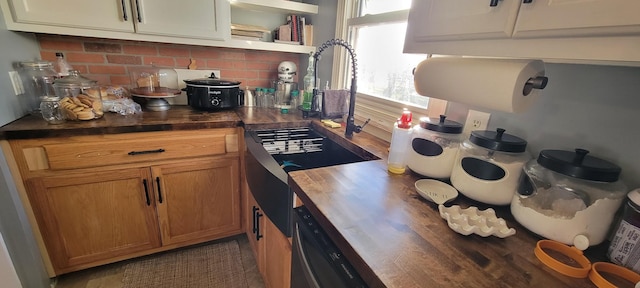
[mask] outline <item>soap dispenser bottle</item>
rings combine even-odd
[[[411,138],[412,128],[411,130],[412,118],[412,113],[408,109],[404,108],[401,117],[394,124],[388,158],[388,171],[394,174],[403,174],[406,170],[406,156],[408,151]]]

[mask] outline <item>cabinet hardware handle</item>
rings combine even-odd
[[[532,3],[534,1],[532,0],[523,0],[523,3],[528,4],[528,3]]]
[[[137,16],[139,24],[140,23],[142,23],[142,19],[141,17],[139,1],[137,0],[135,0]]]
[[[260,241],[258,240],[264,236],[260,234],[260,231],[259,218],[263,216],[263,214],[259,212],[257,212],[256,217],[256,224],[257,230],[256,237],[256,241]]]
[[[498,4],[499,0],[491,0],[490,3],[490,7],[494,7],[498,6]]]
[[[255,206],[254,205],[252,209],[253,211],[253,225],[252,230],[254,234],[257,233],[257,216],[256,212],[260,209]]]
[[[145,179],[143,179],[143,184],[145,192],[146,202],[147,206],[150,206],[151,202],[150,201],[148,190],[147,180]]]
[[[158,193],[158,199],[160,204],[164,203],[163,202],[163,199],[161,189],[160,181],[159,177],[156,177],[156,181]]]
[[[126,11],[125,0],[121,0],[122,9],[123,15],[123,19],[124,21],[128,21],[128,16]]]
[[[159,149],[154,150],[136,151],[132,151],[127,154],[129,155],[138,155],[143,154],[160,153],[167,151],[161,148]]]

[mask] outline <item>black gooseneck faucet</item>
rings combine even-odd
[[[330,46],[343,46],[348,52],[351,58],[352,70],[350,93],[349,108],[346,126],[345,137],[350,139],[353,137],[353,133],[360,133],[370,120],[369,118],[364,122],[362,126],[355,124],[354,112],[355,106],[355,100],[357,88],[357,79],[356,75],[357,69],[357,62],[354,51],[347,41],[340,39],[331,39],[319,46],[317,52],[314,53],[314,83],[316,83],[313,92],[313,99],[315,103],[318,94],[317,71],[317,63],[322,52]]]

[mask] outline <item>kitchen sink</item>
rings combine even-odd
[[[264,212],[275,225],[287,236],[291,236],[291,215],[293,204],[293,193],[287,184],[288,172],[299,170],[319,168],[378,159],[379,158],[352,144],[352,147],[345,147],[312,129],[308,127],[300,127],[298,128],[245,131],[245,140],[247,148],[247,153],[245,159],[245,170],[250,190],[256,200]]]

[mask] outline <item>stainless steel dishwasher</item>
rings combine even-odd
[[[294,213],[292,254],[291,287],[300,288],[320,288],[367,287],[367,286],[352,266],[345,258],[339,250],[318,224],[305,206],[301,206],[293,209]]]

